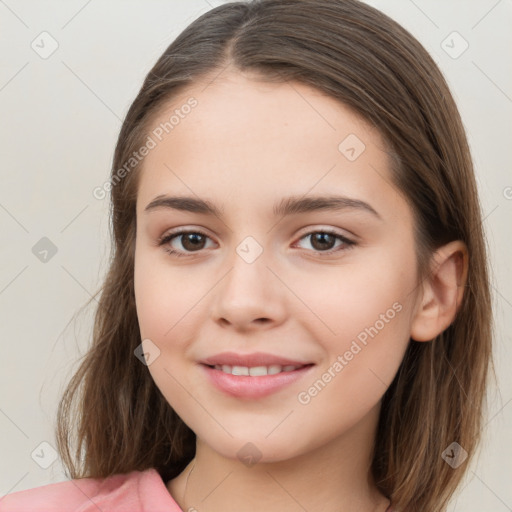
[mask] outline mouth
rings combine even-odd
[[[310,374],[315,364],[289,365],[249,366],[225,365],[211,365],[202,363],[198,365],[203,369],[209,382],[218,390],[225,394],[235,398],[251,400],[263,398],[283,390]]]
[[[218,365],[205,365],[211,368],[220,371],[226,374],[237,376],[246,376],[255,377],[271,375],[276,375],[285,372],[290,372],[307,367],[312,366],[312,363],[308,364],[302,365],[283,365],[255,366],[250,367],[248,366],[224,365],[216,364]]]

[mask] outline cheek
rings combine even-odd
[[[296,398],[304,432],[314,432],[314,437],[308,442],[315,443],[315,437],[326,439],[335,432],[340,432],[350,428],[377,406],[393,379],[401,363],[410,339],[410,305],[404,292],[407,288],[406,282],[397,281],[397,276],[388,275],[389,279],[373,282],[372,286],[361,287],[353,272],[345,283],[351,293],[331,293],[320,306],[324,315],[323,319],[335,333],[326,335],[325,326],[317,321],[314,333],[317,342],[323,346],[325,357],[314,376],[304,384]],[[323,418],[320,423],[314,418]]]
[[[134,286],[137,315],[142,338],[149,338],[160,337],[161,334],[170,328],[172,309],[169,303],[169,295],[163,292],[168,288],[165,277],[152,263],[148,257],[144,254],[136,251],[134,275]],[[167,311],[167,316],[163,313]]]
[[[404,251],[400,254],[381,252],[369,261],[339,268],[336,277],[333,272],[316,275],[314,279],[296,280],[297,285],[296,292],[312,310],[296,317],[322,347],[325,354],[317,378],[324,379],[310,395],[305,388],[306,400],[313,397],[320,407],[327,407],[329,400],[339,401],[344,395],[347,399],[359,397],[363,409],[370,407],[380,398],[393,379],[399,367],[410,339],[411,316],[416,276],[413,253],[404,259]],[[318,401],[315,394],[319,389],[322,396]]]
[[[166,264],[165,255],[157,252],[141,250],[140,253],[136,251],[134,277],[135,297],[138,319],[142,337],[162,341],[174,336],[176,332],[181,331],[194,315],[194,304],[200,301],[202,291],[196,284],[191,282],[187,272],[183,267],[172,267]]]
[[[158,354],[148,366],[148,371],[168,402],[181,417],[186,417],[191,404],[189,396],[182,391],[186,381],[186,364],[183,360],[183,356],[189,343],[194,337],[191,333],[198,324],[198,319],[194,317],[194,305],[200,300],[197,296],[198,290],[185,278],[186,272],[177,268],[171,269],[160,256],[146,251],[136,252],[134,275],[134,284],[137,314],[142,340],[149,339],[157,348],[150,344],[152,352]]]
[[[414,265],[402,257],[398,260],[397,255],[383,251],[375,252],[375,257],[333,268],[323,269],[319,272],[301,273],[290,277],[294,285],[294,292],[302,304],[302,314],[297,316],[300,321],[307,322],[311,326],[317,324],[318,340],[330,334],[334,344],[342,340],[353,339],[370,327],[376,324],[379,331],[385,330],[392,325],[396,326],[408,318],[403,312],[414,296],[414,286],[415,280]]]

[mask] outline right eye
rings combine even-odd
[[[158,246],[164,246],[165,251],[174,256],[180,257],[190,255],[186,252],[193,253],[198,252],[204,248],[205,240],[210,238],[205,234],[196,230],[185,230],[181,229],[181,230],[169,233],[158,240]],[[173,240],[178,240],[183,249],[177,249],[170,244]]]

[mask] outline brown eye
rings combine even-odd
[[[314,248],[321,251],[326,250],[332,249],[336,241],[336,237],[331,234],[327,233],[316,233],[309,235],[311,238],[311,243]]]
[[[158,245],[164,247],[169,254],[177,256],[187,256],[187,253],[192,253],[197,252],[205,248],[205,244],[209,237],[204,233],[197,231],[180,231],[178,232],[171,233],[165,236],[159,241]],[[182,246],[181,247],[171,244],[177,239],[177,244]]]
[[[197,253],[204,249],[206,242],[211,238],[199,231],[183,231],[171,233],[165,236],[159,241],[158,245],[163,246],[168,253],[174,256],[185,256]],[[342,235],[334,231],[324,230],[311,232],[301,237],[300,240],[304,240],[309,239],[312,251],[320,255],[328,255],[347,250],[356,244]],[[171,242],[177,240],[180,247]],[[336,241],[340,242],[336,247]]]
[[[303,236],[300,240],[308,240],[314,252],[330,254],[349,249],[356,244],[342,235],[333,231],[327,230],[323,230],[321,231],[314,231]],[[337,245],[338,249],[333,249],[338,239],[341,243]]]
[[[182,245],[187,251],[191,251],[198,250],[204,248],[206,238],[202,234],[193,232],[177,235],[182,238],[181,241]]]

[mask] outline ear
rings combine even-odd
[[[458,240],[444,245],[435,252],[431,261],[431,271],[422,284],[423,291],[419,305],[416,309],[411,326],[411,338],[416,341],[431,341],[452,323],[455,317],[462,300],[468,272],[468,253],[466,245],[462,241]]]

